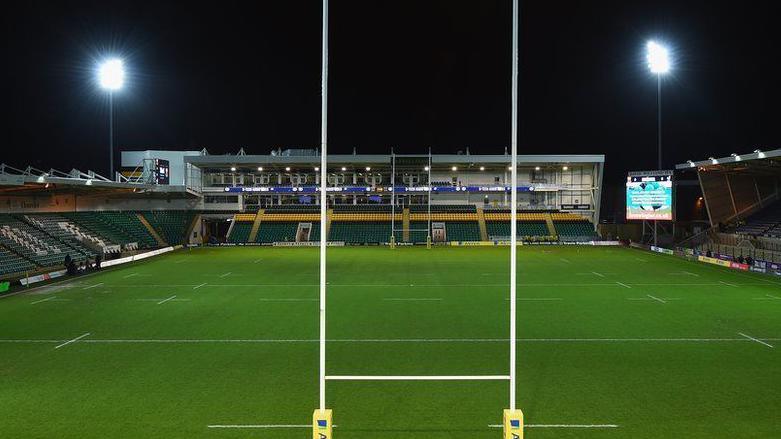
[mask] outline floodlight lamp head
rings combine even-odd
[[[654,41],[648,41],[646,48],[646,58],[650,71],[655,74],[659,75],[668,73],[671,69],[671,63],[669,51],[666,47]]]
[[[120,59],[114,58],[105,61],[98,67],[98,77],[99,83],[102,88],[113,92],[122,88],[124,84],[125,78],[124,62]]]

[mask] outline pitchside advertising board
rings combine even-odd
[[[647,172],[631,172],[627,178],[626,189],[626,220],[646,220],[673,221],[673,171],[649,171]]]

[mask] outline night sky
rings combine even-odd
[[[108,133],[106,95],[97,88],[94,75],[96,61],[108,55],[122,55],[131,71],[128,86],[116,96],[116,149],[207,149],[214,154],[238,151],[265,154],[275,147],[316,147],[320,139],[320,1],[242,2],[97,2],[16,2],[4,6],[2,90],[2,161],[11,165],[106,170]],[[776,110],[781,94],[778,66],[779,36],[772,2],[616,1],[567,2],[538,0],[521,2],[520,153],[606,153],[608,185],[620,183],[626,171],[656,167],[656,81],[643,62],[644,43],[652,37],[671,44],[675,56],[674,72],[663,81],[665,167],[684,161],[778,147],[781,130]],[[502,153],[509,140],[511,1],[331,1],[330,124],[329,149],[336,153],[387,153],[391,146],[402,153],[450,153],[469,147],[472,153]]]

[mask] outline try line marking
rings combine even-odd
[[[382,300],[387,301],[441,301],[444,299],[440,298],[385,298]]]
[[[619,428],[620,426],[616,424],[526,424],[523,428],[562,428],[585,429],[608,429]],[[503,428],[503,425],[499,424],[493,424],[488,426],[491,428]]]
[[[56,345],[54,349],[58,349],[65,346],[78,341],[92,334],[89,333],[85,333],[85,334],[60,344],[61,345]]]
[[[510,380],[510,375],[481,375],[459,376],[379,376],[357,375],[326,375],[324,379],[334,381],[499,381]]]

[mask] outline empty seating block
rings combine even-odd
[[[146,247],[151,248],[157,246],[157,242],[147,229],[141,222],[135,212],[104,211],[94,212],[81,213],[78,215],[84,215],[93,217],[96,221],[101,222],[109,228],[120,231],[120,233],[128,236],[129,242],[138,242],[141,247]]]
[[[241,243],[248,242],[249,237],[253,224],[254,223],[248,222],[234,222],[231,231],[230,235],[227,240],[228,242],[233,243]]]
[[[446,234],[447,241],[480,241],[480,232],[478,222],[446,222],[445,224]]]
[[[296,235],[298,228],[298,222],[261,222],[256,238],[256,242],[261,243],[286,242],[294,242],[296,239]]]
[[[14,253],[0,246],[0,277],[12,274],[19,274],[31,271],[36,268],[34,264]]]
[[[65,257],[69,254],[73,260],[78,262],[86,260],[86,255],[43,231],[27,223],[8,215],[0,215],[0,244],[29,260],[33,261],[37,264],[44,267],[60,265],[64,263]]]
[[[156,211],[146,212],[143,214],[146,219],[155,229],[162,238],[170,245],[180,245],[184,243],[186,238],[187,229],[190,225],[193,219],[194,213],[187,211],[162,211]]]
[[[567,241],[586,241],[594,239],[597,236],[594,230],[592,223],[586,220],[581,220],[577,221],[553,221],[560,240]]]
[[[545,222],[541,221],[517,221],[517,237],[523,238],[526,237],[540,237],[550,235]],[[489,237],[494,238],[507,238],[511,236],[510,225],[509,221],[487,221],[486,226]]]
[[[329,241],[342,242],[357,244],[371,244],[386,243],[390,241],[391,231],[391,222],[350,222],[334,221],[331,225]],[[397,233],[397,239],[401,238],[401,233]]]

